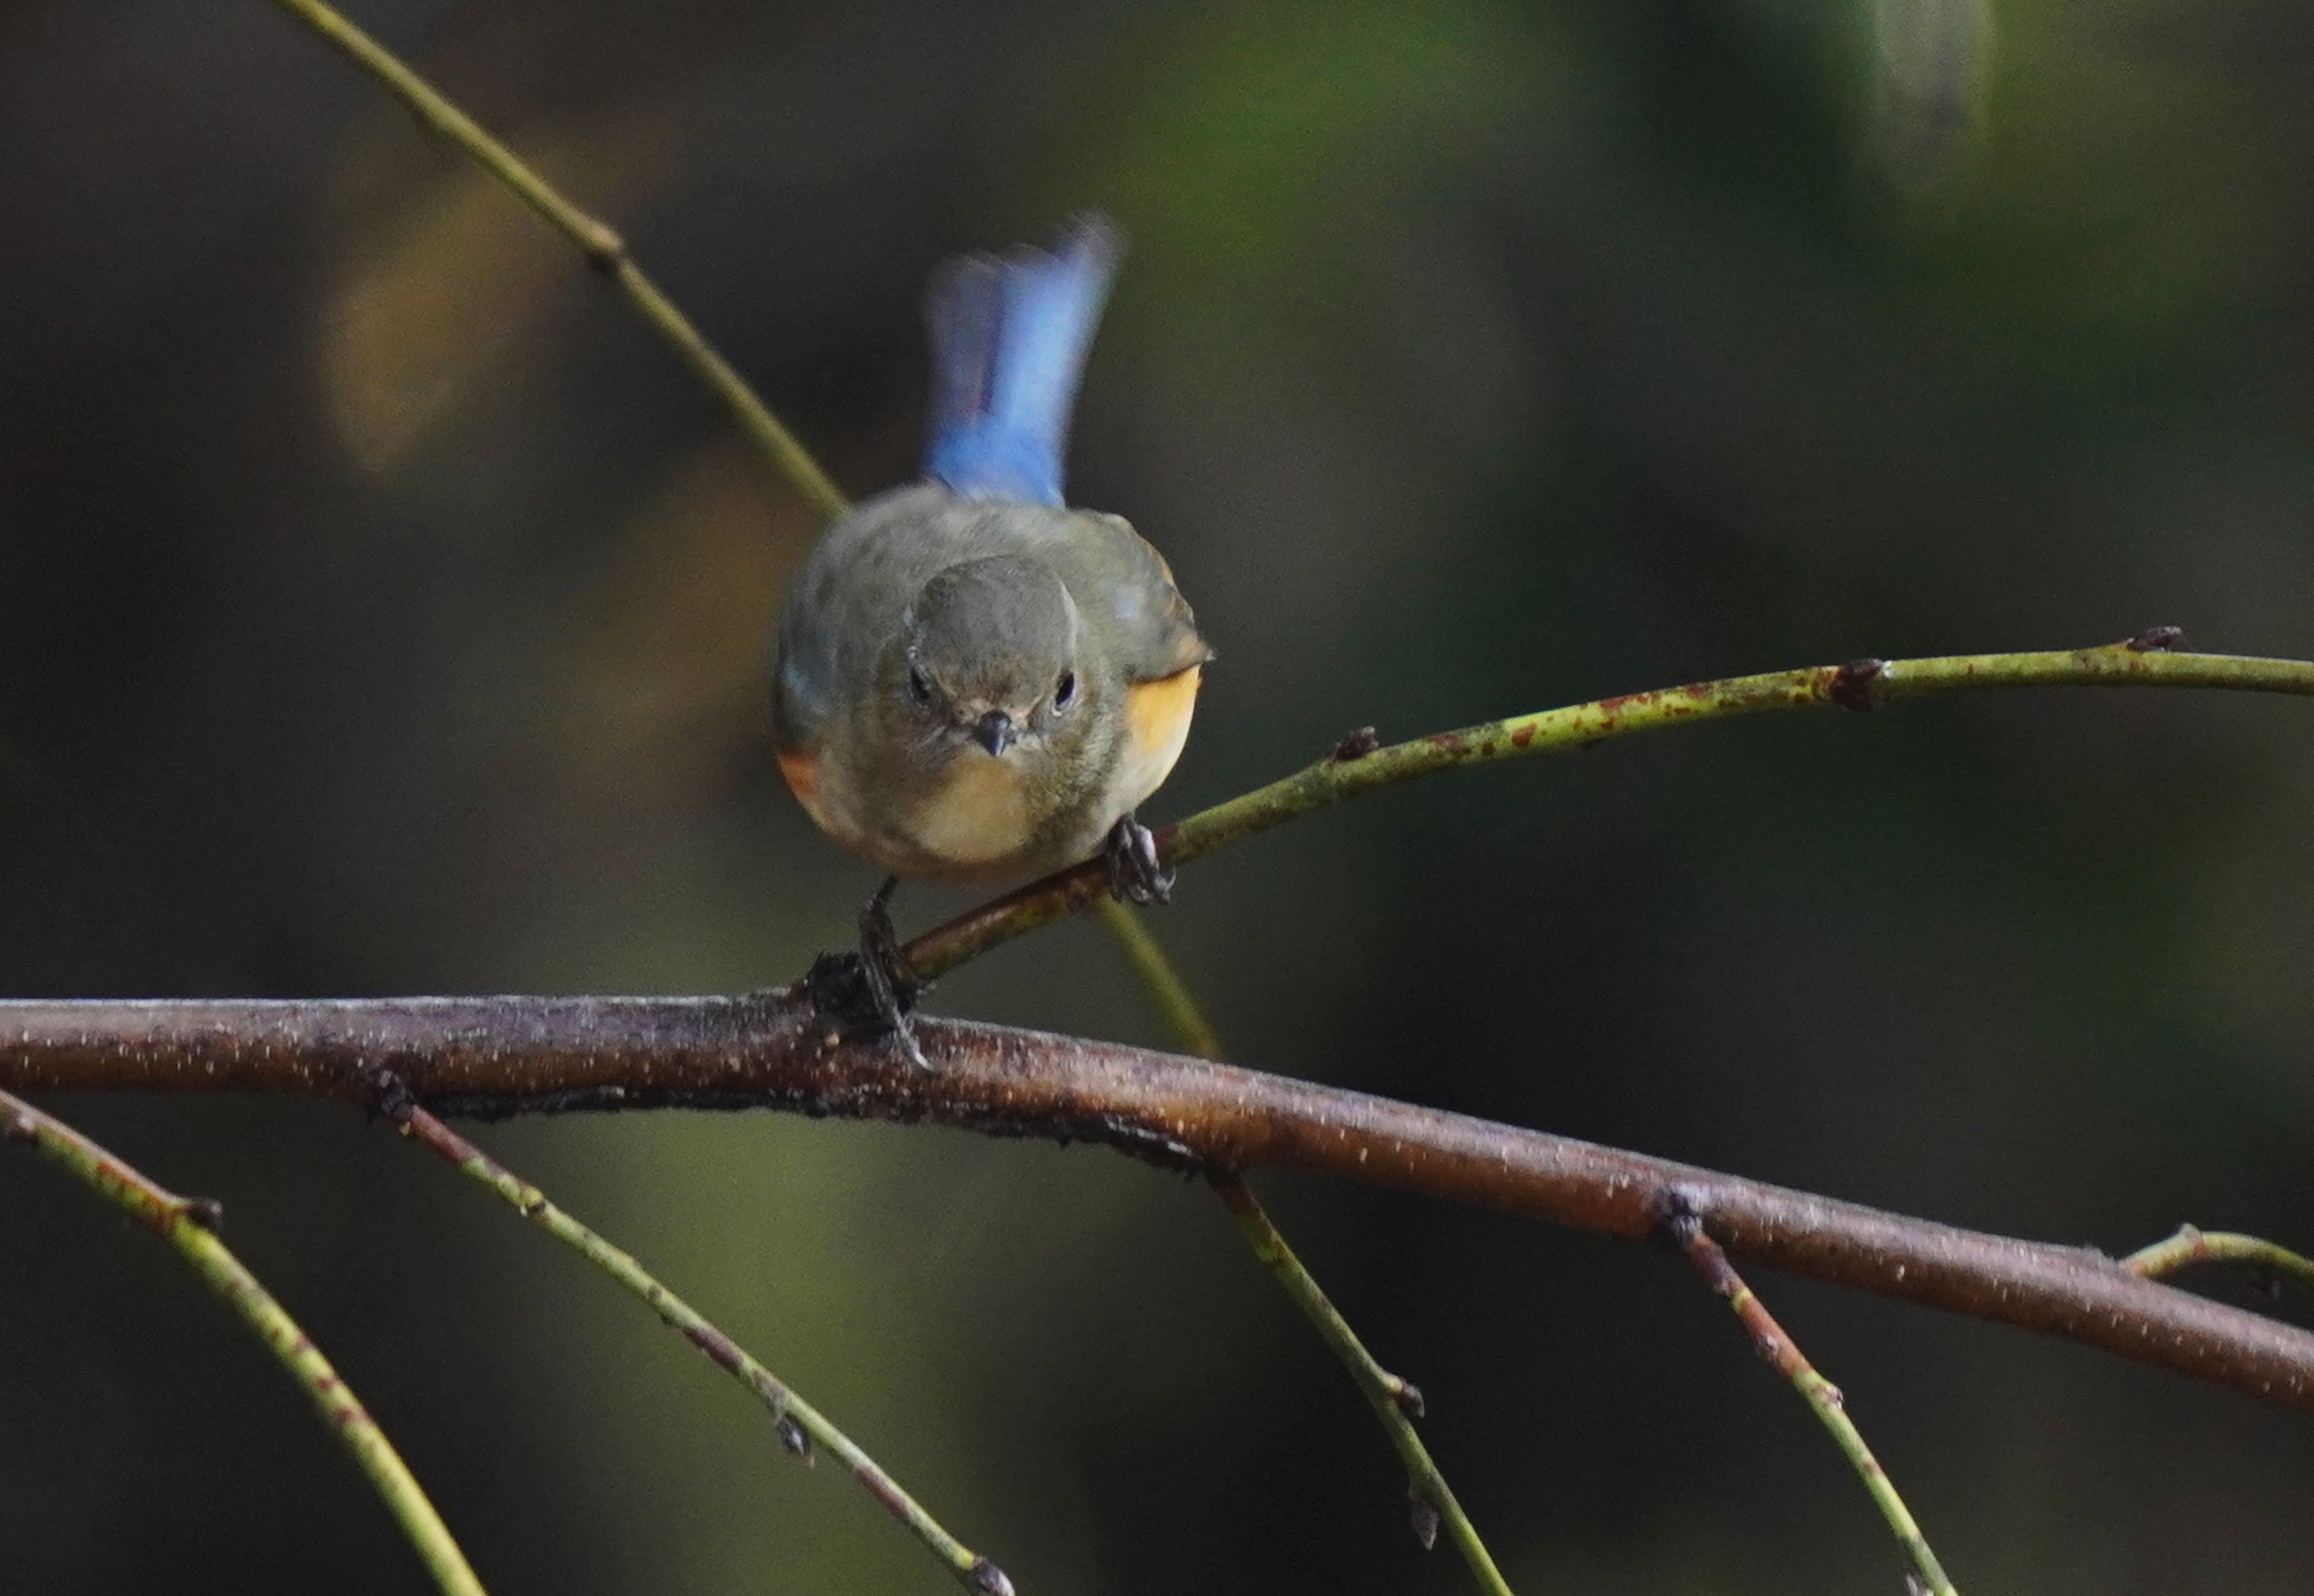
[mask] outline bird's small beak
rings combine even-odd
[[[980,718],[973,728],[972,736],[991,755],[1001,756],[1015,738],[1014,723],[1010,716],[1002,710],[990,710]]]

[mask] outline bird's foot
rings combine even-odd
[[[1101,851],[1110,892],[1117,899],[1144,907],[1169,904],[1175,876],[1159,861],[1153,833],[1127,813],[1119,818],[1110,831]]]
[[[867,1037],[889,1036],[907,1063],[917,1068],[931,1068],[913,1034],[909,1015],[917,998],[930,986],[911,970],[889,913],[889,902],[898,880],[890,877],[863,907],[859,917],[861,941],[858,951],[819,956],[806,976],[806,989],[816,1011],[834,1021],[842,1031]]]

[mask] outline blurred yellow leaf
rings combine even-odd
[[[527,356],[525,340],[565,297],[596,286],[577,252],[486,173],[463,160],[415,187],[375,225],[353,227],[330,300],[322,356],[324,387],[337,434],[365,470],[383,472],[400,463],[464,401],[482,391],[499,390],[518,376]],[[583,130],[526,135],[512,142],[552,182],[578,173],[568,188],[599,215],[630,202],[661,175],[669,142],[635,116],[622,116]]]

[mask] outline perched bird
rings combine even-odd
[[[914,989],[888,914],[900,877],[972,884],[1029,877],[1105,854],[1113,891],[1137,903],[1163,902],[1171,885],[1134,812],[1170,773],[1188,733],[1207,648],[1164,560],[1122,517],[1064,506],[1062,461],[1079,376],[1120,254],[1118,234],[1103,218],[1074,221],[1052,250],[961,257],[941,269],[926,300],[935,375],[924,480],[861,502],[827,528],[792,583],[778,625],[772,712],[773,745],[787,783],[822,832],[891,874],[863,912],[858,961],[823,961],[812,983],[815,1000],[871,1028],[896,1032],[919,1063],[905,1018]]]

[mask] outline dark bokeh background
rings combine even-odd
[[[1633,3],[1099,6],[368,2],[358,15],[605,215],[854,492],[910,474],[924,388],[914,296],[936,260],[1106,207],[1135,246],[1089,375],[1072,486],[1162,546],[1223,655],[1164,818],[1281,774],[1364,721],[1397,735],[1681,679],[1854,657],[2093,643],[2171,622],[2212,648],[2314,653],[2314,25],[2299,0]],[[0,14],[0,987],[38,996],[731,989],[787,978],[847,930],[870,875],[816,837],[768,771],[757,735],[767,622],[811,523],[668,355],[552,237],[271,7],[18,0]],[[2295,701],[2054,693],[1721,726],[1404,789],[1312,819],[1196,869],[1160,926],[1243,1060],[1985,1227],[2124,1250],[2189,1220],[2314,1241],[2314,719]],[[1464,1591],[1453,1556],[1414,1548],[1392,1460],[1345,1379],[1196,1189],[1111,1155],[773,1115],[513,1124],[488,1142],[647,1260],[854,1433],[1026,1592]],[[71,1100],[56,1105],[172,1186],[223,1198],[232,1237],[398,1437],[496,1592],[941,1591],[944,1576],[839,1473],[788,1463],[753,1404],[622,1296],[448,1173],[342,1108],[295,1102]],[[1521,1590],[1686,1593],[1898,1589],[1894,1548],[1815,1423],[1674,1262],[1644,1250],[1357,1189],[1272,1178],[1262,1189],[1379,1354],[1430,1393],[1430,1442]],[[22,1151],[0,1160],[0,1587],[31,1592],[417,1591],[416,1564],[299,1395],[167,1251]],[[1836,1380],[1964,1584],[1982,1592],[2301,1592],[2314,1557],[2314,1436],[2304,1417],[2071,1347],[1770,1276],[1771,1301]],[[1092,926],[1015,945],[943,985],[941,1010],[1155,1041],[1144,1001]]]

